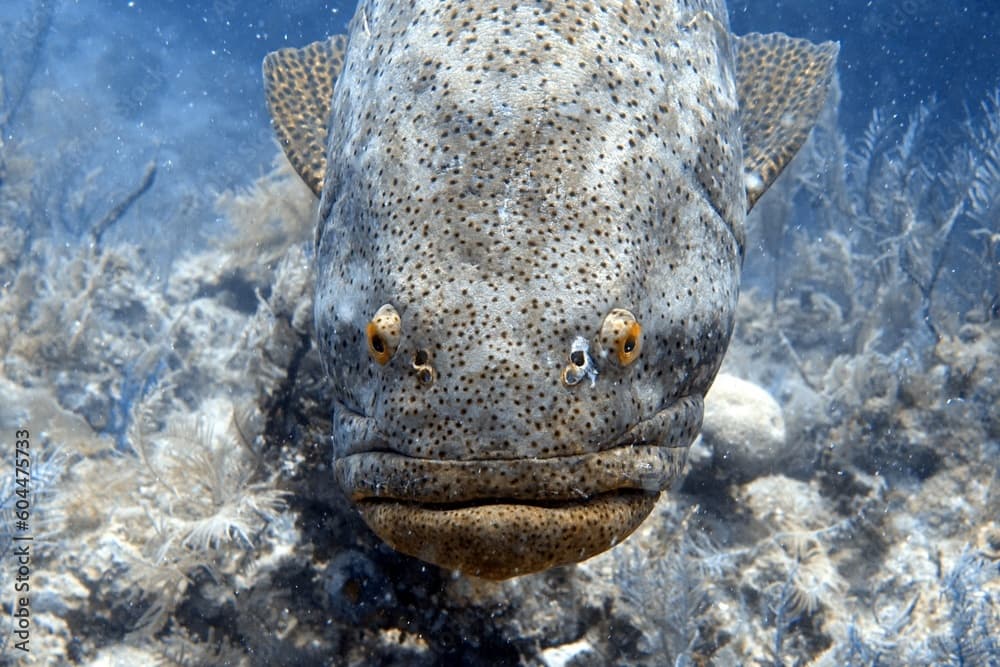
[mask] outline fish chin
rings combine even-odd
[[[586,559],[612,547],[632,533],[652,510],[659,494],[632,490],[605,494],[583,501],[554,503],[542,505],[502,502],[461,506],[439,506],[388,500],[370,500],[357,503],[363,518],[377,535],[395,549],[439,566],[487,579],[500,580]]]

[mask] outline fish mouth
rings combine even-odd
[[[662,490],[681,474],[689,445],[700,428],[703,409],[702,397],[686,397],[632,427],[605,446],[589,453],[542,458],[455,460],[417,458],[382,449],[357,452],[336,460],[335,471],[340,485],[354,501],[368,526],[394,549],[440,566],[489,579],[503,579],[589,558],[617,544],[634,531],[652,509]]]

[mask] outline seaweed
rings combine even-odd
[[[861,140],[849,143],[836,128],[836,115],[829,109],[810,141],[792,164],[774,203],[759,202],[780,217],[781,234],[769,232],[757,212],[751,216],[750,237],[770,248],[772,255],[793,253],[794,261],[785,261],[773,284],[771,312],[764,308],[763,287],[754,288],[755,257],[748,257],[749,288],[741,297],[737,329],[727,363],[753,353],[756,362],[746,367],[773,386],[775,396],[797,396],[787,374],[790,369],[828,407],[824,416],[813,420],[801,449],[813,452],[813,468],[884,474],[896,484],[910,478],[927,479],[945,468],[948,458],[983,458],[976,452],[1000,433],[1000,421],[985,406],[995,404],[999,394],[987,377],[996,370],[994,311],[1000,284],[996,203],[1000,198],[1000,91],[995,91],[958,127],[942,128],[936,122],[934,101],[923,103],[912,114],[900,118],[875,110]],[[957,438],[961,445],[941,447]]]
[[[859,532],[858,517],[835,520],[822,509],[819,497],[799,483],[773,476],[749,484],[745,503],[751,507],[751,532],[737,543],[717,545],[705,533],[713,523],[705,511],[688,510],[681,522],[682,529],[664,538],[663,549],[637,548],[626,543],[615,555],[615,569],[623,611],[640,632],[635,652],[643,657],[664,656],[675,664],[698,664],[713,655],[725,663],[724,652],[734,647],[739,655],[754,655],[759,662],[778,666],[832,642],[826,633],[840,612],[839,601],[848,586],[837,567],[838,553]],[[788,498],[800,503],[797,513],[786,512],[790,507]]]
[[[878,620],[877,627],[866,635],[855,619],[846,627],[846,635],[833,652],[834,664],[875,666],[881,665],[929,664],[959,667],[1000,664],[1000,644],[997,639],[1000,628],[1000,615],[991,583],[1000,578],[1000,569],[966,546],[946,571],[938,561],[939,577],[932,583],[937,589],[936,595],[926,594],[922,597],[930,597],[929,619],[917,611],[922,595],[914,595],[908,604]]]
[[[909,342],[927,351],[942,335],[954,334],[963,322],[953,314],[963,308],[976,322],[989,317],[998,283],[992,236],[996,231],[995,203],[1000,199],[1000,112],[998,92],[983,101],[978,117],[970,114],[965,124],[950,135],[934,125],[934,101],[923,103],[900,124],[890,122],[888,114],[876,109],[862,138],[852,149],[836,128],[836,114],[828,108],[810,139],[770,197],[765,196],[748,220],[750,243],[757,242],[770,255],[774,274],[772,304],[781,330],[797,351],[809,350],[810,355],[856,354],[866,348],[888,353]],[[985,271],[962,270],[961,258],[971,255],[982,261],[965,266],[983,266]],[[781,260],[794,251],[795,262]]]
[[[975,166],[968,215],[977,226],[970,234],[981,241],[980,252],[962,248],[971,258],[974,265],[981,267],[978,284],[972,289],[971,299],[981,310],[981,322],[986,323],[1000,318],[1000,221],[1000,137],[1000,89],[981,103],[981,119],[979,123],[967,122],[965,131],[972,145]]]
[[[298,535],[284,517],[287,494],[275,484],[282,467],[265,467],[266,422],[259,398],[275,393],[285,403],[295,383],[274,385],[288,380],[281,352],[289,341],[276,333],[290,327],[297,341],[311,326],[311,298],[301,298],[310,277],[299,238],[275,236],[274,266],[253,269],[255,295],[249,312],[232,298],[232,284],[219,280],[216,249],[188,262],[188,273],[174,273],[169,283],[160,283],[140,250],[107,240],[62,248],[53,239],[27,234],[9,237],[28,248],[10,268],[10,283],[0,294],[0,416],[5,423],[47,424],[46,441],[57,444],[73,462],[57,490],[57,499],[78,498],[52,526],[54,544],[86,545],[71,550],[66,590],[83,589],[84,595],[63,598],[50,628],[66,628],[64,636],[41,636],[46,651],[65,653],[64,642],[75,635],[75,652],[92,655],[111,642],[143,654],[142,662],[165,656],[202,665],[214,655],[245,655],[233,616],[244,612],[234,592],[250,590],[266,571],[280,566]],[[231,270],[256,265],[250,253],[231,263]],[[248,368],[274,371],[255,376],[259,385],[247,381]],[[56,501],[46,500],[44,516],[55,516]],[[208,609],[215,617],[207,629],[199,619]],[[37,564],[44,578],[50,565],[43,557]],[[296,207],[286,198],[288,212]]]
[[[311,238],[317,201],[313,194],[293,169],[282,152],[276,156],[269,173],[255,182],[252,187],[226,191],[216,197],[215,207],[230,223],[231,228],[214,239],[215,246],[225,255],[220,272],[230,275],[237,274],[269,288],[268,281],[272,272],[289,247]]]
[[[800,620],[804,611],[794,583],[798,573],[798,563],[790,569],[787,579],[782,582],[777,582],[763,591],[761,613],[774,628],[774,635],[771,648],[772,664],[776,667],[781,667],[784,663],[785,642],[788,632],[794,624]]]
[[[148,536],[144,545],[125,548],[131,564],[127,576],[135,586],[133,595],[143,601],[147,609],[134,628],[150,634],[160,630],[183,599],[194,571],[206,567],[217,579],[234,574],[245,564],[245,554],[255,549],[261,531],[280,514],[284,505],[283,495],[265,476],[259,479],[259,457],[242,435],[214,431],[226,406],[219,404],[192,423],[174,419],[166,429],[146,432],[157,419],[145,412],[151,406],[138,404],[138,415],[128,437],[134,455],[126,459],[131,470],[131,505],[113,521],[132,526],[136,534]]]
[[[1000,664],[1000,614],[997,603],[987,584],[991,580],[1000,579],[1000,568],[995,564],[987,564],[983,559],[966,547],[949,570],[943,574],[939,585],[942,597],[947,606],[947,627],[931,639],[920,661],[932,664],[966,667],[973,665],[987,665],[994,666]]]
[[[623,547],[615,561],[616,579],[621,590],[621,601],[638,620],[641,636],[637,648],[640,654],[649,658],[671,660],[675,666],[690,665],[705,639],[700,628],[712,599],[711,578],[721,570],[720,555],[706,538],[682,529],[661,556],[651,560],[641,550]],[[691,513],[681,523],[687,528]]]

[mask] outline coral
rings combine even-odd
[[[10,291],[0,296],[0,307],[7,316],[0,320],[0,370],[10,379],[23,387],[51,387],[61,409],[82,416],[93,431],[114,435],[121,447],[128,424],[129,405],[179,361],[167,345],[172,316],[167,303],[150,282],[139,252],[130,246],[104,250],[89,246],[70,252],[57,251],[49,245],[37,244],[35,256],[23,265]]]
[[[11,172],[31,172],[30,160],[25,156],[16,156],[4,153],[0,158],[0,182],[5,183],[0,189],[0,235],[5,240],[0,246],[0,286],[3,290],[0,294],[7,292],[17,273],[29,243],[29,230],[16,223],[24,200],[28,197],[28,187],[25,180],[10,177]],[[15,185],[8,185],[12,180]],[[4,149],[0,147],[0,154]]]
[[[263,531],[283,511],[282,493],[260,475],[259,461],[240,436],[215,429],[226,424],[232,411],[223,401],[206,403],[196,421],[189,423],[176,414],[164,420],[171,425],[163,429],[147,413],[157,401],[147,401],[138,406],[139,413],[130,430],[129,443],[133,451],[119,458],[117,465],[123,476],[115,481],[112,496],[93,487],[92,476],[97,461],[84,461],[68,483],[79,493],[105,499],[105,517],[88,519],[100,523],[99,538],[120,570],[108,593],[123,603],[146,611],[131,624],[130,629],[152,635],[164,627],[197,580],[197,572],[208,571],[216,581],[231,580],[246,570],[258,550],[267,551],[261,544]],[[90,586],[108,585],[88,580]]]
[[[739,661],[778,665],[797,656],[827,650],[844,619],[840,601],[850,585],[842,572],[853,541],[861,535],[861,521],[855,517],[839,517],[830,512],[817,486],[778,476],[767,476],[744,485],[735,505],[726,509],[738,517],[722,517],[713,508],[688,508],[679,522],[669,521],[642,528],[637,536],[612,553],[620,592],[617,612],[636,633],[635,646],[625,653],[658,665],[665,658],[675,664],[699,664],[711,659],[725,665]]]
[[[783,528],[761,539],[736,530],[737,542],[719,545],[726,555],[754,554],[739,576],[745,591],[732,625],[741,637],[759,637],[770,628],[770,646],[744,640],[721,649],[731,658],[753,656],[763,662],[789,662],[813,655],[822,664],[990,664],[996,649],[982,639],[996,635],[995,573],[996,517],[997,393],[998,331],[993,310],[996,288],[996,217],[990,214],[997,200],[998,104],[994,94],[957,134],[946,135],[933,126],[930,106],[922,107],[898,127],[876,112],[863,140],[851,151],[825,131],[794,164],[780,200],[768,210],[784,218],[750,230],[777,257],[795,256],[778,270],[771,306],[765,289],[752,287],[742,294],[737,329],[724,367],[767,387],[785,408],[789,446],[810,464],[783,468],[809,483],[816,503],[801,504],[811,493],[791,480],[781,481],[781,492],[761,493],[766,477],[711,497],[712,477],[684,485],[706,507],[749,508],[750,523]],[[790,515],[798,523],[824,505],[837,511],[818,524],[784,525]],[[777,514],[783,494],[799,499],[793,514]],[[750,262],[751,285],[760,270]],[[726,531],[734,531],[731,520],[720,522]],[[809,539],[785,540],[786,532]]]
[[[714,474],[721,478],[746,481],[781,468],[795,452],[787,450],[785,427],[780,405],[763,389],[755,384],[725,373],[719,373],[705,399],[704,419],[702,437],[713,453]]]
[[[977,279],[969,293],[973,306],[973,312],[966,313],[965,320],[987,322],[1000,317],[1000,233],[997,222],[1000,218],[1000,88],[981,104],[982,117],[978,124],[970,120],[966,125],[965,131],[972,145],[970,150],[973,173],[973,182],[967,214],[978,227],[971,232],[972,236],[981,240],[982,250],[978,253],[970,252],[974,265],[982,267],[982,271],[972,279]]]
[[[837,567],[837,545],[857,530],[850,519],[837,519],[826,510],[824,502],[814,488],[786,478],[773,476],[757,480],[746,487],[742,499],[749,507],[755,520],[768,527],[766,535],[752,546],[742,551],[742,583],[759,598],[762,628],[771,628],[772,642],[766,647],[772,661],[781,663],[789,649],[785,642],[796,644],[807,640],[807,633],[792,632],[808,621],[816,635],[838,622],[840,610],[836,602],[848,588]]]
[[[30,453],[30,479],[27,486],[28,494],[24,496],[25,487],[18,484],[14,474],[6,474],[0,477],[0,557],[6,562],[19,562],[13,549],[25,543],[15,543],[15,539],[29,536],[32,540],[30,548],[36,559],[46,550],[54,546],[51,541],[63,528],[63,498],[58,494],[57,487],[66,465],[66,455],[60,450],[42,446],[42,442],[36,439]],[[8,642],[12,641],[14,616],[8,611],[8,617],[2,625],[4,638],[0,642],[0,652],[6,652]],[[16,568],[0,568],[0,586],[9,591],[13,591]],[[0,412],[0,427],[6,433],[14,433],[16,429],[22,429],[25,422],[8,420],[6,415]],[[26,501],[29,515],[27,530],[16,528],[20,505],[19,501]],[[4,460],[10,470],[14,469],[13,451]],[[33,610],[37,612],[45,609],[44,601],[40,606],[37,596]]]
[[[752,215],[750,238],[758,237],[774,258],[794,252],[795,259],[778,271],[769,312],[760,291],[752,288],[742,295],[737,329],[726,366],[769,387],[782,401],[817,395],[829,405],[823,416],[810,409],[808,422],[789,430],[789,446],[816,467],[849,468],[869,473],[925,478],[941,470],[947,457],[963,457],[970,449],[978,451],[996,438],[995,387],[983,378],[996,366],[992,309],[998,284],[994,236],[997,217],[990,214],[1000,193],[997,176],[1000,151],[1000,104],[996,92],[952,135],[933,125],[933,102],[921,106],[899,125],[877,110],[862,139],[851,149],[836,129],[836,116],[829,110],[815,136],[791,165],[780,196],[768,211],[782,219],[764,222]],[[796,391],[786,390],[795,374],[807,386]],[[809,474],[809,468],[796,467],[796,474]]]
[[[959,400],[966,406],[969,419],[975,420],[983,427],[984,437],[980,442],[985,444],[1000,437],[1000,413],[995,409],[1000,403],[1000,389],[995,380],[1000,374],[1000,340],[995,322],[985,325],[968,324],[962,327],[957,335],[941,337],[934,349],[934,358],[942,364],[943,388],[950,399]]]
[[[65,526],[64,506],[66,498],[59,493],[59,485],[68,460],[65,453],[51,444],[45,433],[28,432],[29,449],[18,452],[17,459],[28,456],[29,466],[18,462],[19,474],[14,475],[15,459],[14,443],[10,442],[9,454],[3,459],[9,472],[0,477],[0,557],[7,563],[23,563],[17,549],[29,548],[29,563],[34,563],[58,551],[58,536]],[[58,612],[58,600],[46,599],[36,593],[32,597],[31,610],[35,623],[50,621],[57,626],[54,631],[64,631],[64,624],[52,611]],[[7,653],[11,642],[17,641],[13,633],[15,622],[13,611],[14,597],[6,599],[6,619],[1,625],[4,634],[0,642],[0,653]],[[12,413],[0,405],[0,427],[3,433],[13,434],[25,428],[28,423],[22,415]],[[19,574],[17,567],[0,568],[0,586],[7,591],[15,591],[15,575]],[[24,582],[19,575],[17,592],[27,593],[21,586]],[[36,578],[35,582],[27,581],[28,585],[42,591]],[[5,402],[17,395],[4,392]],[[27,536],[31,542],[18,542]]]
[[[1000,615],[997,611],[996,595],[1000,587],[1000,570],[967,548],[959,552],[947,570],[939,560],[932,563],[937,575],[923,579],[925,586],[918,592],[911,594],[909,603],[897,608],[882,608],[876,612],[876,626],[866,631],[854,623],[847,626],[845,639],[831,651],[827,664],[892,665],[917,664],[952,665],[1000,665],[1000,645],[996,639],[1000,632]]]
[[[238,281],[212,283],[216,263],[192,260],[188,279],[194,290],[181,301],[176,290],[163,290],[137,249],[105,243],[62,250],[48,240],[13,235],[32,250],[19,255],[10,282],[0,295],[0,386],[5,404],[0,406],[0,424],[7,430],[17,424],[45,425],[39,452],[58,442],[62,454],[36,458],[35,472],[41,487],[70,458],[74,462],[61,481],[57,499],[39,497],[35,525],[38,539],[51,535],[81,546],[60,557],[75,575],[73,586],[86,592],[76,596],[70,583],[49,575],[43,557],[38,562],[40,580],[51,582],[63,592],[42,607],[53,610],[40,618],[38,645],[55,655],[66,653],[66,642],[77,643],[77,651],[94,654],[105,642],[125,640],[135,650],[192,664],[211,662],[210,656],[244,654],[230,632],[207,631],[190,617],[192,604],[211,614],[234,607],[234,591],[252,590],[258,574],[287,556],[298,534],[279,529],[287,493],[275,487],[276,470],[265,467],[263,449],[265,421],[257,408],[258,390],[280,389],[259,377],[260,387],[248,381],[248,368],[263,370],[266,345],[284,346],[270,328],[287,321],[302,334],[312,325],[309,298],[298,300],[310,274],[281,269],[275,296],[271,274],[259,273],[260,287],[252,287],[247,309]],[[298,245],[286,267],[308,266]],[[264,318],[255,330],[250,325],[259,304]],[[253,289],[272,296],[259,301]],[[296,243],[293,237],[279,253]]]

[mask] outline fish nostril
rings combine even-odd
[[[564,368],[561,374],[561,380],[568,388],[577,385],[585,378],[589,377],[593,386],[598,374],[597,367],[589,353],[589,343],[584,337],[579,337],[572,343],[569,362]]]
[[[430,362],[430,353],[425,349],[420,348],[414,354],[412,366],[416,372],[418,382],[423,385],[428,386],[434,383],[437,378],[437,371]]]

